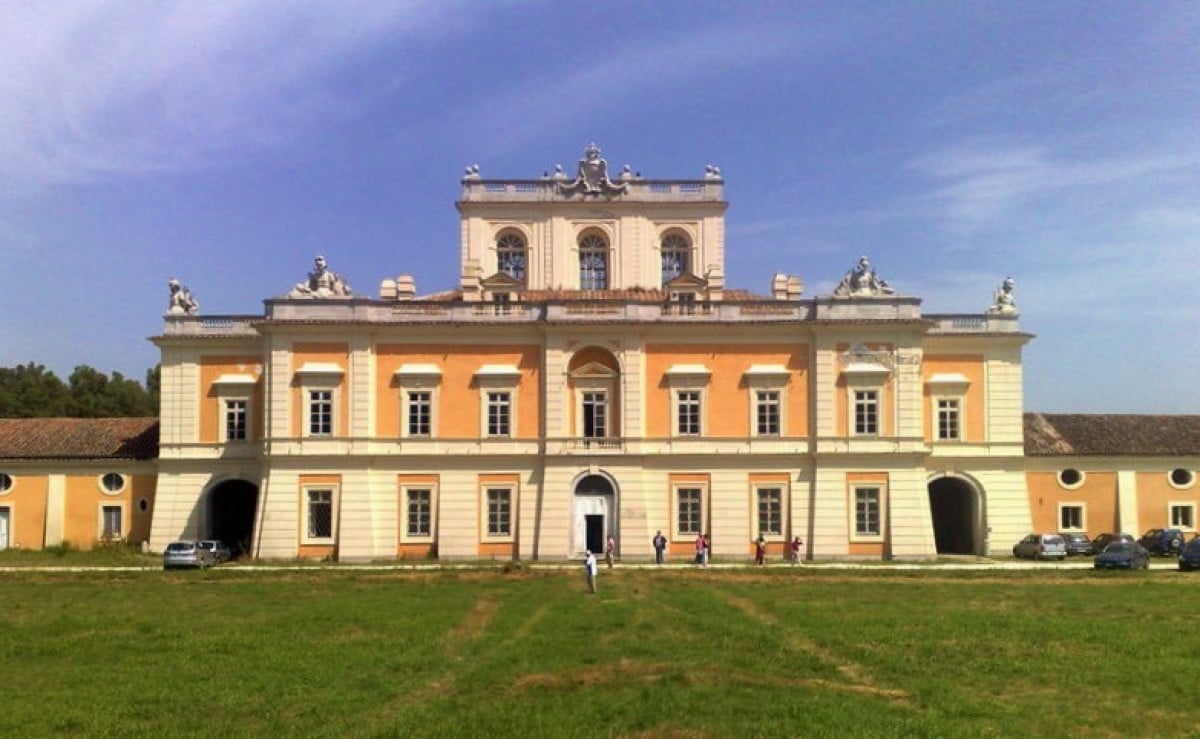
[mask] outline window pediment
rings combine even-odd
[[[329,362],[307,362],[296,370],[295,374],[303,376],[340,376],[346,372],[340,365]]]
[[[967,377],[960,373],[934,373],[926,382],[926,384],[940,387],[949,388],[965,387],[969,385],[970,381]]]

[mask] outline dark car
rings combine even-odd
[[[1180,571],[1187,571],[1200,569],[1200,538],[1194,538],[1185,544],[1178,557],[1178,566]]]
[[[1107,545],[1103,551],[1094,558],[1094,569],[1149,569],[1150,553],[1142,546],[1135,542],[1118,541]]]
[[[1149,530],[1139,539],[1139,543],[1152,554],[1161,556],[1176,555],[1181,551],[1184,541],[1184,533],[1178,529],[1165,529],[1155,528]]]
[[[1075,555],[1092,555],[1092,543],[1086,534],[1075,532],[1060,532],[1060,535],[1064,541],[1068,556]]]
[[[212,553],[214,560],[217,564],[228,561],[233,558],[231,549],[220,540],[201,540],[197,542],[197,546]]]
[[[1013,547],[1013,557],[1022,557],[1034,559],[1055,559],[1062,560],[1067,557],[1067,551],[1062,537],[1057,534],[1034,533],[1028,535]]]
[[[1102,533],[1092,540],[1092,545],[1091,554],[1099,554],[1110,544],[1116,542],[1121,542],[1136,543],[1135,538],[1128,534],[1120,533]]]

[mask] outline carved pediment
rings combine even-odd
[[[688,273],[686,273],[670,280],[664,284],[663,289],[667,291],[676,291],[693,292],[706,290],[708,286],[708,280]]]
[[[480,285],[484,290],[500,292],[506,292],[524,289],[524,283],[503,272],[498,272],[480,281]]]
[[[597,362],[590,362],[570,372],[571,378],[613,378],[617,377],[617,372],[611,368]]]

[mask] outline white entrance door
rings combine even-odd
[[[601,540],[609,534],[609,525],[608,512],[609,508],[608,495],[587,495],[575,495],[573,520],[574,526],[572,547],[573,555],[582,556],[589,546],[588,538],[588,528],[589,518],[594,524],[596,516],[602,517],[603,522]],[[592,552],[598,554],[603,552],[603,543]],[[596,547],[596,541],[591,544]],[[595,538],[595,530],[592,537]]]
[[[10,528],[10,507],[0,507],[0,551],[9,548]]]

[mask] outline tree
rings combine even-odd
[[[156,416],[158,411],[158,380],[159,372],[157,367],[147,372],[147,385],[153,380],[153,390],[148,390],[135,380],[127,378],[117,371],[108,376],[87,365],[77,366],[65,383],[43,366],[32,363],[11,368],[0,368],[0,417],[117,417]]]
[[[0,368],[0,416],[21,418],[38,417],[49,417],[66,415],[70,396],[66,386],[59,378],[42,366],[31,363],[10,368]]]

